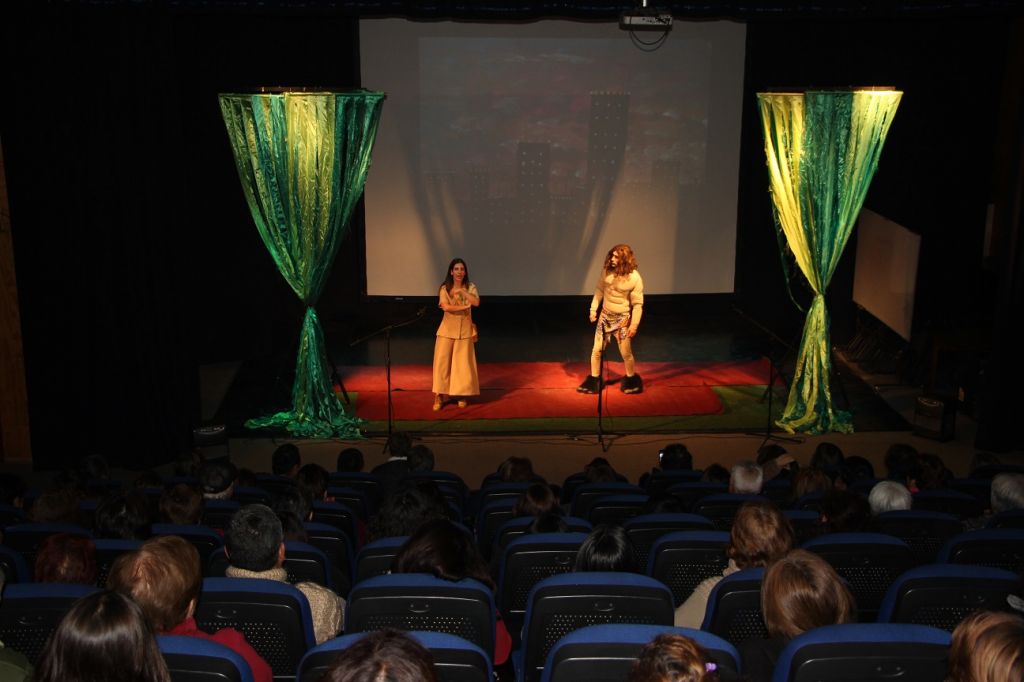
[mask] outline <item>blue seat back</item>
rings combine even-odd
[[[594,680],[627,679],[631,668],[643,647],[660,634],[677,634],[690,638],[707,651],[727,679],[736,676],[741,670],[741,660],[737,649],[730,643],[716,635],[697,629],[649,625],[616,623],[586,626],[563,636],[549,651],[540,682],[577,682],[581,680]]]
[[[157,635],[157,642],[171,675],[172,682],[254,682],[253,674],[249,665],[238,653],[228,647],[213,641],[195,637],[164,635]]]
[[[481,648],[460,637],[446,633],[423,631],[410,631],[406,633],[430,651],[434,659],[434,668],[440,682],[494,682],[492,662]],[[295,682],[317,682],[331,666],[339,652],[344,651],[368,634],[361,632],[336,637],[310,650],[300,663]]]
[[[941,682],[945,681],[950,634],[944,631],[920,625],[867,623],[835,625],[820,627],[795,637],[785,648],[777,661],[772,682],[808,682],[824,680],[856,680],[864,682],[888,682],[894,679],[913,680],[917,682]]]
[[[50,635],[77,599],[97,591],[97,587],[90,585],[35,583],[17,583],[6,586],[0,606],[0,639],[5,647],[23,654],[35,666]]]
[[[764,567],[756,567],[735,572],[723,578],[715,585],[709,596],[701,629],[715,634],[736,645],[750,639],[765,639],[768,635],[761,610],[761,585],[764,574]]]
[[[536,584],[528,598],[523,630],[523,640],[520,653],[514,658],[518,679],[524,682],[534,682],[539,679],[549,652],[558,640],[569,633],[589,625],[612,623],[632,623],[671,627],[673,623],[674,609],[671,592],[662,584],[647,576],[629,573],[590,572],[555,575]]]
[[[496,614],[493,596],[489,588],[476,580],[468,579],[452,582],[424,574],[389,574],[372,577],[357,583],[351,591],[346,607],[344,629],[346,633],[364,632],[390,627],[406,630],[420,630],[442,632],[459,636],[479,646],[490,657],[494,655]]]
[[[714,576],[721,575],[728,562],[725,552],[730,539],[729,532],[716,531],[683,531],[668,533],[657,540],[650,551],[647,568],[647,574],[669,587],[677,606],[683,603],[704,579]]]
[[[951,632],[964,617],[977,610],[1008,610],[1007,599],[1008,594],[1018,594],[1024,587],[1024,578],[1012,572],[988,567],[953,564],[932,564],[912,569],[899,576],[886,593],[879,610],[878,621],[908,623],[937,627]]]
[[[242,632],[248,642],[272,668],[275,677],[292,677],[304,653],[315,645],[312,618],[309,603],[305,595],[292,585],[277,581],[254,578],[227,578],[210,577],[204,578],[195,618],[201,629],[213,632],[226,627],[234,628]]]

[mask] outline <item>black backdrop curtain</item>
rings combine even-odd
[[[252,15],[170,11],[166,5],[96,6],[5,3],[0,9],[3,105],[0,120],[7,168],[25,350],[35,467],[59,468],[90,452],[104,453],[113,464],[142,469],[159,464],[188,449],[199,416],[198,364],[250,356],[274,347],[279,328],[292,335],[302,316],[254,230],[238,183],[217,104],[217,93],[268,85],[357,85],[357,32],[350,19],[309,20],[286,13]],[[353,278],[352,268],[340,267],[340,277]],[[274,45],[265,53],[253,45]]]

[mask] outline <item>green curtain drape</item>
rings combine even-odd
[[[361,90],[349,92],[290,92],[266,94],[221,94],[219,100],[243,190],[260,236],[285,280],[307,307],[301,331],[292,396],[292,410],[247,420],[248,428],[283,427],[296,436],[359,438],[362,420],[347,414],[332,388],[330,360],[326,351],[322,329],[314,307],[335,257],[355,205],[363,190],[385,94]]]
[[[777,227],[784,235],[787,246],[815,294],[807,314],[787,404],[778,425],[790,432],[822,433],[830,431],[852,432],[851,414],[833,408],[830,387],[831,362],[828,314],[823,297],[861,209],[902,92],[866,89],[849,91],[810,91],[802,93],[758,93],[758,98],[763,127],[771,193]]]

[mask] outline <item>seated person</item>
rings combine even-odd
[[[226,576],[234,578],[256,578],[287,582],[287,573],[283,566],[285,555],[284,535],[281,521],[273,511],[264,505],[251,504],[243,507],[234,514],[225,531],[225,551],[230,565],[226,570]],[[320,644],[334,637],[340,631],[345,602],[342,598],[326,587],[309,582],[301,582],[293,585],[307,597],[312,615],[316,643]]]
[[[194,617],[202,585],[202,577],[198,552],[192,544],[177,536],[163,536],[146,541],[139,550],[123,554],[115,560],[107,580],[108,587],[129,597],[139,605],[153,633],[194,637],[214,641],[235,651],[249,664],[256,682],[272,682],[273,675],[270,666],[248,643],[241,632],[232,628],[225,628],[210,634],[199,629]]]
[[[143,540],[149,537],[151,525],[154,519],[152,510],[144,493],[137,489],[122,493],[117,493],[104,499],[97,508],[94,519],[94,537],[130,540]]]
[[[637,572],[636,561],[634,548],[623,527],[615,525],[599,525],[590,533],[577,552],[574,568],[575,572],[608,571]]]
[[[64,533],[48,536],[41,545],[36,557],[34,569],[34,578],[37,583],[66,583],[92,585],[96,585],[97,573],[95,542],[90,538]]]
[[[392,562],[392,573],[426,573],[445,580],[455,581],[470,578],[482,583],[493,591],[495,587],[486,562],[479,551],[473,539],[464,529],[445,519],[424,523],[402,546]],[[506,662],[511,652],[511,637],[499,613],[496,612],[494,664],[500,665]]]
[[[708,652],[690,638],[677,634],[662,634],[643,647],[630,672],[627,682],[717,682],[716,666]]]
[[[336,462],[336,472],[362,472],[365,465],[365,460],[363,454],[358,448],[344,448],[338,455]]]
[[[979,611],[965,618],[954,630],[949,653],[949,665],[947,682],[1019,682],[1024,679],[1024,619],[1016,614]]]
[[[431,520],[448,518],[448,509],[442,498],[429,495],[414,485],[404,484],[383,498],[377,513],[370,519],[368,527],[369,540],[372,541],[387,537],[402,537],[412,535],[421,524]]]
[[[798,635],[820,626],[853,622],[856,615],[855,602],[846,585],[828,562],[811,552],[797,549],[792,551],[771,565],[765,573],[761,589],[762,614],[769,634],[769,639],[756,639],[743,642],[739,648],[743,663],[743,672],[751,682],[770,682],[778,657],[790,640]]]
[[[868,503],[874,516],[888,511],[910,510],[912,505],[912,496],[909,490],[902,484],[895,481],[881,481],[873,486],[868,496]]]
[[[182,525],[196,525],[200,523],[204,506],[204,500],[199,488],[182,483],[178,483],[164,491],[159,500],[159,519],[163,523]]]
[[[437,682],[433,656],[425,647],[405,633],[390,628],[367,633],[355,643],[339,652],[327,672],[320,678],[320,682]]]
[[[747,461],[742,461],[733,466],[730,472],[728,492],[735,494],[740,494],[757,495],[761,493],[763,486],[763,471],[761,467],[753,462]]]
[[[146,622],[141,609],[129,597],[105,589],[77,600],[51,635],[40,657],[38,666],[32,678],[34,682],[94,682],[98,680],[116,680],[120,682],[171,682],[170,674],[152,631]]]
[[[713,576],[701,582],[690,596],[675,612],[675,626],[699,628],[703,622],[708,600],[715,585],[724,577],[743,569],[767,566],[791,550],[795,543],[794,533],[789,522],[775,504],[767,501],[751,501],[742,505],[737,512],[730,534],[730,540],[726,550],[729,561],[721,576]]]

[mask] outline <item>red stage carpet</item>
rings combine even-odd
[[[460,409],[452,403],[439,412],[432,411],[431,368],[425,365],[393,366],[391,376],[394,420],[509,419],[575,417],[590,417],[596,414],[596,396],[577,393],[575,389],[587,372],[589,367],[583,363],[532,362],[480,364],[481,395],[471,399],[468,407]],[[723,406],[711,386],[764,385],[768,382],[768,361],[763,359],[702,364],[665,362],[639,363],[637,369],[645,384],[644,393],[624,396],[617,387],[623,372],[621,363],[609,362],[610,385],[604,392],[604,414],[613,417],[706,415],[722,413]],[[356,394],[356,415],[373,422],[387,420],[386,381],[384,367],[350,366],[338,368],[347,391]]]

